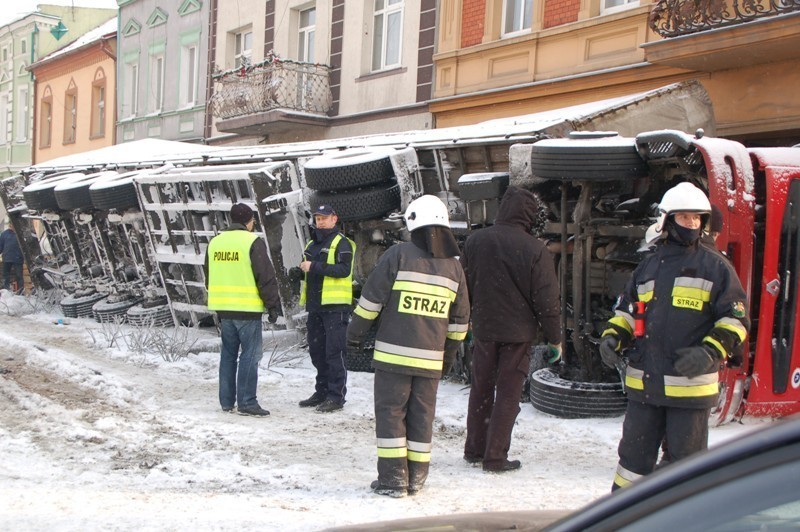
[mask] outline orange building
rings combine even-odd
[[[116,86],[115,81],[117,18],[113,18],[80,38],[70,45],[46,56],[28,67],[35,77],[33,165],[63,156],[97,149],[115,144],[115,100]]]

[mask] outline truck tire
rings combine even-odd
[[[99,186],[90,187],[89,191],[93,207],[99,210],[124,209],[138,207],[138,199],[136,193],[135,186],[131,179],[115,183],[110,183]]]
[[[174,323],[171,311],[169,305],[165,303],[157,306],[150,307],[144,306],[141,302],[127,309],[126,314],[127,322],[134,327],[146,328],[153,327],[173,327]]]
[[[59,206],[56,197],[54,188],[66,180],[74,177],[84,175],[77,173],[53,176],[30,184],[23,189],[23,196],[28,209],[39,211],[50,210],[59,210]]]
[[[388,186],[379,186],[350,191],[331,193],[315,192],[311,194],[309,201],[311,208],[315,209],[321,205],[330,205],[337,214],[340,221],[354,221],[381,217],[390,212],[400,208],[401,200],[399,186],[394,183]]]
[[[104,172],[86,175],[80,178],[75,178],[62,182],[55,186],[54,193],[59,208],[67,211],[71,210],[91,208],[93,205],[90,193],[90,188],[92,184],[120,175],[116,172],[112,171]]]
[[[595,140],[573,140],[553,139],[536,142],[532,147],[531,160],[531,170],[533,175],[540,178],[566,180],[612,180],[647,176],[648,170],[646,163],[639,154],[634,139],[616,138],[612,140],[607,139]]]
[[[559,418],[574,419],[602,417],[616,417],[625,413],[627,401],[622,389],[621,383],[597,383],[569,381],[561,377],[548,367],[533,372],[530,381],[530,399],[533,406],[538,410]]]
[[[384,149],[371,149],[357,148],[319,156],[307,161],[304,167],[306,183],[309,188],[320,191],[333,191],[346,190],[383,183],[391,179],[394,173],[389,156],[392,150]]]

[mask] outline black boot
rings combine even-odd
[[[315,407],[319,405],[325,401],[326,395],[322,393],[318,392],[314,392],[309,398],[300,401],[299,404],[300,407]]]

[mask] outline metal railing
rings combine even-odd
[[[212,113],[216,118],[227,119],[277,109],[287,109],[317,114],[325,114],[330,110],[332,102],[329,82],[330,66],[285,60],[270,55],[266,60],[253,65],[247,65],[214,75],[215,87],[211,102]]]
[[[663,37],[674,37],[747,22],[760,18],[800,11],[800,0],[659,0],[652,10],[649,17],[649,27]]]

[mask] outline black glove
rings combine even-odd
[[[288,272],[288,276],[289,280],[294,282],[302,280],[304,277],[304,273],[301,268],[296,266],[289,269]]]
[[[619,343],[619,340],[615,334],[608,334],[603,337],[599,345],[600,354],[603,363],[611,369],[615,369],[620,359],[619,355],[617,353],[616,349]]]
[[[711,347],[705,346],[693,346],[676,350],[677,359],[674,364],[675,370],[686,377],[693,378],[703,374],[710,373],[718,369],[719,362],[719,358],[716,353]]]
[[[445,376],[451,372],[456,361],[458,348],[445,351],[444,355],[442,375]]]
[[[346,342],[346,346],[348,351],[363,351],[363,341],[360,339],[348,337]]]
[[[278,309],[274,308],[269,308],[267,312],[268,316],[267,315],[268,322],[272,324],[276,323],[278,319],[279,313]]]

